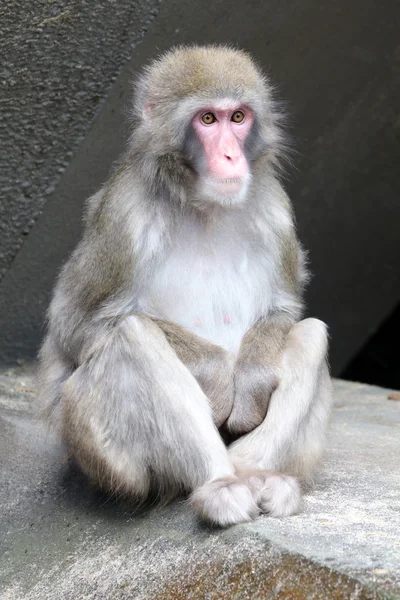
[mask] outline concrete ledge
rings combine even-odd
[[[196,522],[183,502],[178,501],[165,508],[134,513],[131,507],[96,493],[68,458],[61,444],[34,416],[32,401],[34,396],[32,370],[25,367],[0,371],[0,581],[0,596],[6,599],[168,599],[259,599],[263,598],[294,599],[400,598],[400,508],[399,495],[400,471],[400,401],[390,400],[388,390],[337,381],[334,419],[326,463],[313,491],[306,496],[303,514],[282,520],[263,517],[252,523],[221,531],[207,529]]]

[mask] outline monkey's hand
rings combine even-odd
[[[259,362],[248,362],[240,360],[236,364],[234,375],[234,399],[232,411],[227,421],[226,425],[229,432],[235,435],[241,435],[252,430],[260,424],[266,416],[271,395],[279,383],[279,371],[273,366],[268,366]]]
[[[264,320],[259,321],[247,332],[243,338],[234,370],[234,398],[232,411],[226,423],[226,427],[231,434],[241,435],[252,430],[260,424],[266,416],[270,399],[273,392],[279,384],[280,372],[280,361],[288,333],[293,324],[293,320],[285,314],[277,313]]]
[[[222,348],[197,336],[174,323],[154,318],[155,323],[161,328],[178,357],[189,370],[198,382],[209,401],[215,425],[219,427],[224,423],[231,412],[233,403],[233,375],[235,360],[233,355]]]

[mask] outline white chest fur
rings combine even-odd
[[[153,273],[143,280],[137,298],[139,311],[180,324],[198,335],[234,352],[238,350],[242,337],[257,319],[270,308],[272,275],[269,267],[271,260],[265,248],[251,240],[249,233],[236,228],[222,227],[208,232],[205,227],[188,222],[184,222],[175,234],[174,239]]]

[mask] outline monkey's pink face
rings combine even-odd
[[[253,112],[247,107],[230,105],[210,107],[198,113],[193,120],[193,127],[198,139],[204,149],[205,167],[208,184],[218,196],[237,196],[247,186],[249,178],[249,165],[244,150],[246,140],[250,132],[254,119]]]

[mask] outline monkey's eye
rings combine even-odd
[[[211,112],[206,112],[208,113],[203,114],[201,118],[202,122],[207,125],[214,123],[216,120],[216,119],[215,115]]]
[[[231,120],[236,123],[241,123],[244,119],[245,116],[243,111],[239,110],[237,111],[235,111],[232,115]]]

